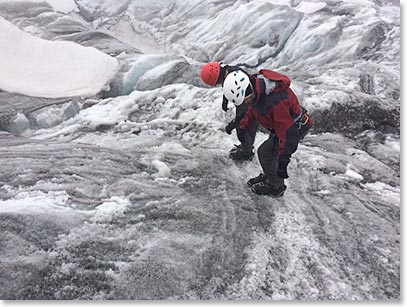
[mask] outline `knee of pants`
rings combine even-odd
[[[257,151],[259,157],[263,157],[271,153],[268,153],[267,149],[267,145],[266,147],[264,142],[263,144],[260,145]]]

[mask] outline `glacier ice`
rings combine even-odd
[[[25,130],[29,129],[30,125],[29,121],[25,115],[21,113],[17,113],[14,119],[10,123],[8,128],[11,133],[18,135],[22,135]]]
[[[126,1],[76,0],[77,9],[66,14],[43,2],[0,0],[0,16],[26,32],[51,42],[69,40],[71,44],[96,47],[93,53],[117,63],[118,73],[105,76],[111,91],[87,97],[43,98],[0,92],[0,263],[0,299],[146,299],[277,300],[392,300],[400,297],[400,8],[395,1],[315,0],[306,1],[272,0],[263,1],[171,0]],[[253,195],[246,187],[246,180],[259,174],[259,160],[237,164],[228,159],[228,151],[238,140],[224,133],[224,128],[234,115],[234,111],[221,112],[222,90],[203,85],[199,75],[202,64],[220,59],[230,64],[245,64],[244,68],[253,73],[262,68],[275,69],[290,76],[294,90],[315,121],[315,128],[300,145],[289,166],[288,190],[282,200]],[[268,137],[265,131],[258,131],[255,149]],[[91,54],[80,53],[81,66]],[[19,93],[30,89],[30,85],[19,85]],[[41,95],[50,95],[51,88],[43,88]],[[0,39],[10,34],[2,30]]]

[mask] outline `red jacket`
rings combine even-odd
[[[282,162],[289,162],[291,156],[297,149],[300,138],[295,119],[301,115],[302,109],[294,92],[289,88],[291,81],[287,76],[278,73],[271,70],[262,69],[258,75],[254,75],[255,85],[256,100],[255,104],[250,105],[245,117],[241,122],[240,128],[247,131],[256,119],[264,127],[268,129],[273,129],[280,141],[279,152],[277,159]],[[262,75],[268,79],[276,82],[276,86],[272,92],[266,95],[265,90],[265,81],[257,76]]]

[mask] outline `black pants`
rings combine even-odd
[[[253,148],[255,137],[259,123],[257,122],[258,121],[254,122],[250,129],[247,131],[243,131],[238,128],[236,129],[238,138],[241,143],[241,147],[243,151],[247,152],[251,152]]]
[[[262,143],[258,149],[258,157],[264,173],[267,177],[267,181],[272,185],[276,186],[280,186],[284,184],[284,179],[280,178],[277,174],[278,164],[277,157],[279,150],[279,140],[277,136],[273,133],[271,133],[268,139],[263,143]]]

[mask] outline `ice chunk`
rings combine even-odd
[[[150,55],[143,55],[138,58],[132,65],[132,66],[124,76],[123,79],[123,87],[122,94],[128,94],[132,91],[139,80],[145,73],[155,67],[160,65],[166,61],[168,61],[169,57],[165,55],[159,55],[154,54]]]
[[[153,167],[155,167],[158,171],[159,172],[154,175],[157,175],[159,177],[169,177],[171,174],[171,170],[167,165],[167,164],[159,160],[153,160],[151,163]]]
[[[75,102],[69,102],[66,106],[61,108],[57,106],[51,107],[38,114],[36,117],[37,126],[40,128],[47,128],[52,127],[74,116],[78,113],[80,109],[79,105]]]
[[[184,71],[190,66],[186,61],[182,60],[174,60],[160,65],[148,71],[142,76],[141,76],[136,85],[136,89],[141,90],[150,90],[161,87],[165,85],[172,84],[176,78],[181,76]]]
[[[347,176],[353,179],[358,180],[358,181],[363,180],[363,176],[356,172],[352,170],[348,169],[347,171],[346,169],[345,176]]]
[[[121,197],[119,197],[115,196],[96,207],[95,212],[95,216],[91,219],[95,222],[106,222],[112,220],[113,218],[122,216],[128,206],[131,204],[129,200]]]
[[[30,126],[29,121],[25,115],[21,113],[18,113],[14,119],[10,124],[9,127],[9,131],[14,134],[17,135],[21,135],[25,130],[29,129]]]

